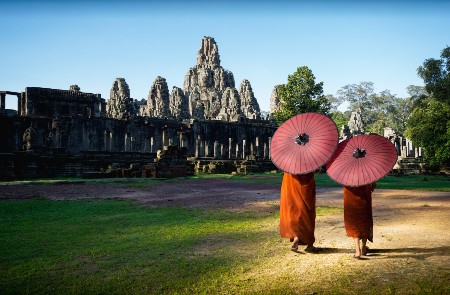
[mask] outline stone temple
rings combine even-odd
[[[253,167],[273,169],[269,156],[270,141],[276,129],[276,123],[262,114],[249,81],[244,79],[236,89],[233,73],[220,66],[220,57],[217,44],[212,37],[204,37],[197,55],[197,64],[187,71],[182,89],[174,86],[170,91],[165,78],[157,76],[149,91],[147,99],[139,101],[130,97],[130,90],[125,78],[117,78],[112,84],[109,100],[102,98],[100,94],[82,92],[76,84],[66,90],[32,87],[27,87],[24,92],[0,91],[0,179],[23,179],[41,177],[80,176],[99,173],[109,173],[120,170],[123,177],[132,168],[135,176],[141,176],[145,169],[154,176],[166,164],[174,167],[180,163],[194,170],[210,171],[228,166],[229,170],[249,169]],[[16,115],[5,109],[5,95],[17,96],[18,106]]]

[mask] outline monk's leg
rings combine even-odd
[[[353,238],[354,240],[355,248],[355,252],[354,256],[355,258],[359,258],[361,255],[360,241],[359,243],[360,239],[358,238]]]
[[[362,255],[366,255],[368,252],[368,247],[366,246],[367,240],[367,238],[363,238],[362,240],[361,253]]]
[[[293,251],[297,251],[298,249],[299,239],[298,237],[294,237],[292,247],[291,245],[291,250]]]

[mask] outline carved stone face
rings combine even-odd
[[[204,87],[212,87],[213,85],[213,80],[212,73],[207,69],[200,69],[199,72],[199,86]]]

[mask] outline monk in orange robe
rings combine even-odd
[[[314,172],[302,175],[295,175],[284,173],[281,186],[280,199],[280,231],[281,237],[290,239],[293,243],[291,247],[291,251],[298,251],[298,245],[307,245],[305,251],[310,252],[314,252],[315,248],[313,244],[315,240],[314,234],[316,213],[315,209],[316,201],[316,187],[314,177]]]
[[[369,249],[366,245],[367,241],[373,242],[373,227],[372,204],[372,193],[376,187],[375,181],[374,183],[356,187],[352,187],[344,186],[344,222],[347,236],[354,238],[355,248],[355,253],[353,257],[360,260],[361,255],[366,255]],[[360,248],[360,239],[362,241],[362,245]]]

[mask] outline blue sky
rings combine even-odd
[[[0,1],[1,20],[0,33],[0,90],[22,92],[27,87],[38,87],[68,89],[71,84],[78,84],[83,92],[99,93],[107,100],[113,81],[118,77],[125,78],[135,99],[147,98],[150,87],[157,76],[166,78],[170,91],[174,85],[182,88],[185,73],[196,64],[196,56],[203,36],[212,36],[218,44],[222,67],[233,72],[237,88],[243,79],[249,80],[262,111],[269,111],[269,99],[274,85],[286,83],[288,75],[293,73],[300,66],[307,66],[313,71],[317,82],[324,81],[324,94],[332,94],[345,85],[368,81],[374,82],[376,93],[387,89],[401,97],[407,97],[406,89],[407,85],[424,85],[417,75],[417,68],[428,58],[439,58],[441,50],[450,44],[450,1],[198,1]],[[7,95],[7,108],[16,108],[16,98]]]

